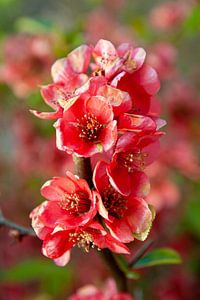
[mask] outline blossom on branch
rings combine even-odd
[[[145,172],[146,167],[153,163],[158,158],[160,145],[159,140],[163,133],[158,130],[165,125],[165,121],[159,118],[159,103],[155,96],[159,89],[160,85],[156,71],[145,62],[146,52],[141,48],[133,48],[131,44],[124,43],[115,48],[111,42],[102,39],[94,46],[83,45],[72,51],[66,58],[58,60],[52,67],[53,83],[42,88],[42,95],[46,103],[56,110],[50,113],[40,113],[32,111],[36,116],[47,119],[55,119],[56,139],[57,148],[76,157],[76,163],[82,161],[91,163],[89,159],[100,155],[100,159],[96,158],[88,176],[94,179],[88,182],[68,172],[66,177],[56,177],[46,182],[41,189],[41,193],[47,200],[31,212],[32,225],[37,235],[43,242],[42,251],[44,255],[55,260],[58,265],[64,265],[69,261],[71,249],[75,246],[82,248],[87,252],[92,248],[102,249],[107,248],[111,251],[117,253],[128,254],[129,250],[125,244],[132,242],[135,238],[142,241],[148,236],[155,214],[153,209],[147,202],[150,186],[149,179]]]

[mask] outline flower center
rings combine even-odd
[[[59,204],[61,208],[66,210],[71,214],[77,215],[81,215],[89,211],[91,202],[90,201],[85,193],[81,191],[78,191],[80,192],[69,194],[64,194],[63,198],[64,199],[60,200]]]
[[[132,172],[137,169],[142,170],[144,169],[145,165],[145,159],[148,155],[148,153],[142,153],[141,150],[138,150],[134,152],[123,152],[119,154],[117,158],[117,162],[124,167],[127,168],[128,172]]]
[[[103,193],[102,200],[103,198],[103,203],[109,214],[118,219],[122,218],[124,215],[125,211],[127,208],[126,203],[127,205],[127,200],[110,185],[109,186],[109,187],[104,190]]]
[[[85,231],[81,231],[83,232],[79,232],[69,233],[69,241],[73,243],[79,247],[79,248],[83,248],[86,252],[89,252],[90,248],[94,248],[95,246],[93,239],[91,234]]]
[[[96,116],[93,114],[87,113],[80,119],[82,120],[78,120],[78,127],[80,131],[79,137],[80,137],[87,141],[97,142],[99,137],[99,135],[102,129],[103,125],[99,123]]]

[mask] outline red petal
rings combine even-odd
[[[44,240],[42,248],[42,253],[47,257],[55,259],[61,257],[66,251],[70,250],[73,245],[73,243],[68,241],[69,239],[69,231],[65,231],[67,230],[63,231],[57,231],[56,233],[48,235],[48,237]]]

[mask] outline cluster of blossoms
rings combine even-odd
[[[53,60],[52,37],[45,35],[39,35],[25,34],[26,33],[12,36],[5,40],[3,49],[4,59],[4,64],[0,65],[0,81],[9,85],[13,91],[16,96],[22,98],[26,97],[40,84],[46,79]]]
[[[160,86],[156,71],[145,62],[146,52],[141,48],[134,48],[129,44],[123,43],[116,49],[111,42],[104,40],[99,40],[95,47],[83,45],[74,50],[65,58],[57,60],[52,67],[52,73],[53,83],[41,88],[41,92],[45,102],[55,110],[55,112],[43,112],[31,111],[35,115],[44,119],[55,119],[56,139],[57,148],[75,156],[79,159],[92,158],[93,172],[92,185],[85,180],[67,171],[66,177],[55,177],[45,183],[41,189],[41,193],[47,200],[31,212],[32,225],[37,235],[43,242],[42,251],[44,255],[55,260],[58,265],[64,265],[69,261],[71,248],[76,245],[89,251],[90,247],[99,249],[107,248],[116,253],[129,254],[129,249],[125,244],[131,242],[135,239],[144,240],[148,235],[155,213],[146,200],[150,188],[149,179],[143,170],[157,158],[159,150],[159,139],[163,134],[159,129],[166,123],[159,118],[159,102],[154,98]]]

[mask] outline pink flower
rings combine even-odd
[[[89,12],[89,15],[87,15],[85,21],[84,19],[85,37],[88,43],[90,43],[95,44],[98,40],[102,38],[102,36],[106,39],[110,39],[111,35],[110,34],[112,31],[112,41],[117,44],[124,42],[132,42],[134,38],[134,34],[133,30],[119,23],[113,16],[114,14],[109,13],[108,9],[100,8],[99,7],[94,10]],[[111,1],[112,5],[117,1]],[[115,7],[116,9],[116,5],[114,5]],[[113,8],[112,11],[113,13]]]
[[[121,194],[112,187],[109,181],[109,178],[106,172],[107,164],[101,161],[95,167],[93,180],[96,188],[100,194],[102,198],[98,197],[98,209],[100,214],[104,217],[104,221],[107,227],[109,228],[112,235],[120,240],[121,242],[126,243],[133,241],[135,237],[144,240],[148,233],[152,223],[153,219],[152,214],[146,202],[141,198],[136,197],[132,194],[128,196],[125,196]]]
[[[179,1],[175,2],[170,1],[168,2],[163,3],[159,6],[156,6],[152,11],[150,17],[150,21],[151,23],[156,29],[166,31],[164,30],[169,30],[175,28],[178,24],[179,26],[184,19],[184,18],[187,14],[188,9],[186,5]]]
[[[47,78],[49,70],[53,60],[53,56],[51,44],[51,38],[48,36],[38,35],[18,34],[20,35],[13,36],[7,39],[5,42],[4,48],[5,64],[1,66],[0,71],[0,80],[8,84],[12,89],[15,94],[19,97],[25,97],[30,94],[33,90]]]
[[[45,102],[51,107],[57,111],[49,113],[40,113],[34,110],[31,110],[32,113],[38,117],[46,119],[57,119],[60,117],[62,117],[63,107],[68,100],[76,96],[76,90],[81,86],[88,80],[88,76],[85,74],[89,65],[92,49],[92,48],[86,45],[82,45],[74,50],[65,58],[60,59],[56,61],[53,65],[51,69],[52,78],[54,83],[48,85],[41,88],[41,93],[43,97]]]
[[[115,75],[116,75],[122,71],[125,71],[131,73],[139,69],[143,64],[146,56],[146,52],[141,48],[132,48],[131,44],[125,43],[122,44],[116,49],[113,44],[109,41],[101,39],[97,43],[93,50],[93,54],[97,67],[95,70],[95,73],[103,75],[108,79],[111,79]]]
[[[72,296],[71,295],[70,300],[133,300],[133,299],[129,294],[125,293],[118,292],[114,280],[110,279],[106,282],[106,285],[101,290],[92,285],[88,285],[81,288]]]
[[[153,68],[155,68],[158,73],[160,78],[164,80],[167,79],[171,79],[174,74],[175,76],[176,72],[176,67],[175,69],[176,64],[177,52],[176,48],[171,44],[166,42],[160,42],[153,45],[153,46],[148,56],[147,61]]]
[[[85,97],[80,97],[63,113],[63,117],[56,122],[55,124],[57,139],[57,147],[61,150],[65,151],[68,153],[75,153],[80,156],[87,157],[91,156],[99,152],[106,151],[110,150],[114,145],[117,137],[117,132],[116,121],[112,119],[114,117],[111,105],[107,102],[105,98],[101,96],[94,96],[90,97],[89,96]]]

